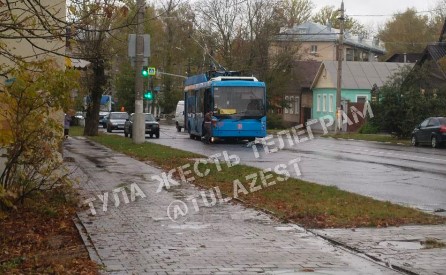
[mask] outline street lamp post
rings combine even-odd
[[[344,25],[344,4],[342,0],[341,5],[341,11],[340,9],[341,14],[339,18],[340,22],[340,29],[338,49],[338,59],[337,80],[336,103],[337,108],[336,109],[336,117],[335,122],[336,120],[335,129],[335,134],[339,132],[341,130],[342,120],[342,116],[341,101],[342,79],[342,71],[343,51],[343,47]]]
[[[144,118],[143,111],[143,94],[144,88],[143,77],[141,73],[143,68],[144,43],[143,36],[143,26],[145,6],[145,0],[137,0],[137,11],[136,38],[136,59],[135,66],[136,70],[135,81],[135,110],[133,123],[132,132],[133,143],[138,144],[142,144],[145,140]]]

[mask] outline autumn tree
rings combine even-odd
[[[446,9],[444,8],[446,5],[446,0],[439,0],[435,6],[435,8],[431,11],[430,15],[429,28],[430,26],[432,32],[438,34],[437,36],[439,36],[440,32],[441,32],[443,27],[446,22]],[[446,40],[446,37],[443,39]]]
[[[429,42],[433,42],[438,40],[438,33],[431,28],[429,28],[429,17],[426,15],[421,15],[414,9],[408,9],[403,13],[394,15],[392,19],[385,24],[384,28],[379,31],[379,38],[385,43],[385,47],[387,52],[384,58],[388,57],[396,53],[421,53]]]
[[[340,29],[340,19],[341,13],[340,9],[333,6],[324,6],[312,17],[312,21],[319,24],[328,26],[329,25],[334,28]],[[344,28],[350,32],[359,35],[368,36],[368,33],[365,27],[356,20],[347,16],[344,21]]]
[[[242,2],[235,0],[211,1],[203,0],[196,3],[196,11],[199,28],[205,32],[206,30],[216,34],[216,52],[217,58],[221,58],[224,67],[232,68],[234,60],[233,57],[233,43],[235,35],[240,28],[240,18],[242,15],[240,12]]]
[[[1,106],[3,110],[0,114],[0,119],[7,124],[7,130],[2,132],[0,136],[0,147],[6,148],[6,162],[4,170],[0,172],[0,206],[11,206],[20,201],[33,192],[51,189],[56,185],[64,185],[67,173],[62,170],[63,160],[58,149],[61,143],[63,135],[63,126],[54,112],[58,110],[67,109],[70,103],[70,95],[66,92],[75,88],[77,81],[77,72],[58,68],[56,62],[48,61],[22,63],[9,71],[15,76],[15,81],[0,93]]]
[[[90,136],[97,135],[98,131],[99,112],[101,96],[109,87],[109,74],[106,74],[106,70],[110,67],[111,60],[115,53],[121,49],[112,47],[115,36],[113,36],[135,22],[131,18],[128,20],[120,20],[126,17],[128,11],[127,7],[122,5],[122,1],[114,0],[95,1],[93,0],[72,0],[69,9],[69,17],[74,19],[72,36],[73,48],[73,54],[79,58],[84,59],[91,62],[90,70],[85,78],[85,88],[89,97],[89,103],[86,110],[87,115],[84,131],[84,135]],[[114,23],[121,22],[118,24]]]
[[[167,114],[174,111],[178,101],[183,98],[183,94],[182,90],[184,80],[181,76],[185,77],[190,67],[191,58],[197,46],[191,38],[193,31],[193,23],[192,19],[194,16],[192,9],[189,3],[184,3],[178,0],[167,0],[162,3],[162,7],[157,12],[162,15],[160,18],[162,29],[162,37],[157,41],[156,50],[154,61],[158,63],[164,74],[161,74],[160,85],[162,87],[158,101],[160,105]]]
[[[301,24],[307,21],[311,18],[311,13],[313,8],[313,4],[311,0],[283,0],[278,3],[278,9],[280,9],[282,16],[282,22],[283,26],[292,27],[292,26]]]

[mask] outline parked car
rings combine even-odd
[[[153,115],[149,113],[144,113],[145,121],[145,134],[149,134],[151,138],[155,135],[156,139],[160,137],[160,129],[159,124]],[[132,129],[134,117],[134,114],[132,113],[129,118],[125,122],[124,129],[124,133],[125,137],[131,136],[130,137],[131,139],[132,135]]]
[[[102,125],[104,129],[105,128],[107,127],[106,121],[107,123],[107,118],[109,114],[109,112],[104,112],[100,111],[99,114],[99,125]]]
[[[418,146],[418,144],[430,144],[433,148],[437,148],[442,144],[446,142],[446,117],[431,117],[426,119],[422,122],[414,129],[412,133],[411,142],[413,146]]]
[[[85,116],[84,112],[79,111],[75,113],[71,120],[71,125],[76,126],[80,126],[78,125],[84,126],[85,124]]]
[[[184,100],[182,100],[177,103],[177,105],[175,115],[175,121],[176,127],[178,132],[181,132],[181,129],[184,128]]]
[[[117,129],[120,130],[124,130],[124,125],[126,121],[129,117],[128,113],[124,112],[110,112],[110,113],[107,117],[106,124],[107,132],[112,132],[112,131]]]

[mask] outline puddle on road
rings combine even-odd
[[[421,244],[420,240],[394,240],[392,241],[383,241],[378,244],[381,246],[387,247],[389,248],[402,249],[407,250],[407,249],[411,250],[415,250],[422,249],[425,247]]]

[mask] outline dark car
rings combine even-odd
[[[411,139],[412,145],[416,146],[419,144],[430,144],[434,148],[438,148],[441,144],[446,142],[446,117],[430,117],[421,123],[413,130]]]
[[[108,116],[107,117],[106,124],[107,132],[112,132],[112,130],[117,130],[115,129],[122,130],[124,129],[124,125],[126,121],[129,117],[128,113],[124,112],[110,112]]]
[[[107,128],[107,117],[110,112],[99,112],[99,125],[102,125],[102,127]]]
[[[144,115],[145,119],[145,134],[149,134],[151,138],[155,135],[156,138],[159,138],[160,134],[160,129],[159,124],[153,115],[149,113],[145,113]],[[134,114],[131,114],[129,119],[125,122],[124,129],[124,133],[125,137],[129,137],[128,136],[132,137],[132,128],[134,116]]]

